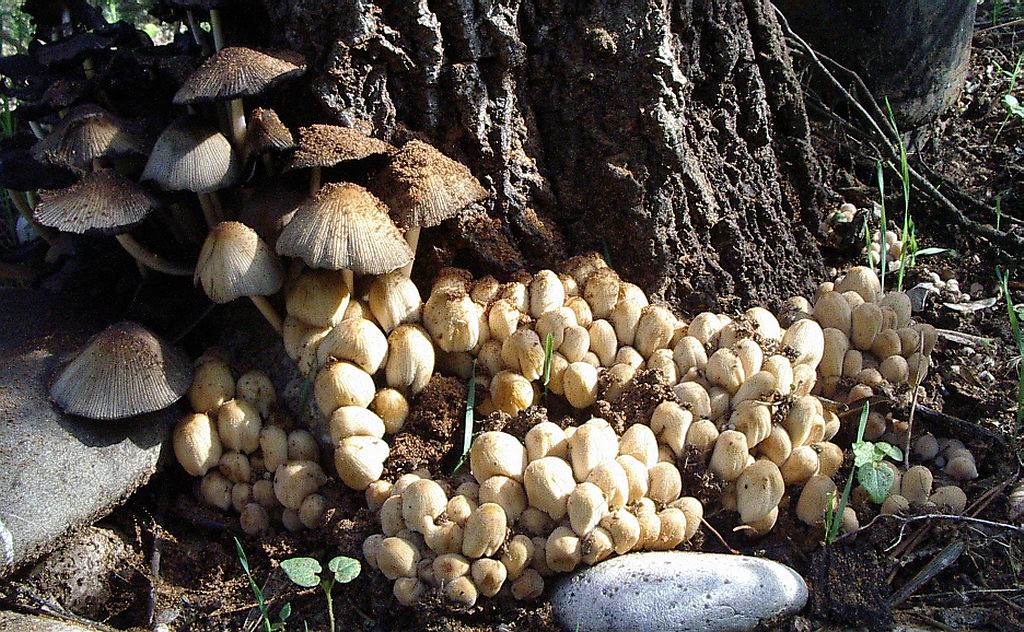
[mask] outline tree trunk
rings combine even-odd
[[[449,261],[497,273],[552,265],[561,257],[591,249],[607,252],[619,272],[657,296],[689,309],[771,301],[808,288],[811,279],[820,279],[821,260],[815,239],[824,195],[799,89],[768,0],[627,0],[612,2],[557,0],[348,0],[261,0],[266,13],[235,11],[235,31],[243,42],[259,32],[264,43],[290,47],[306,55],[310,64],[309,87],[319,110],[294,111],[299,98],[280,103],[296,122],[326,120],[351,125],[368,124],[375,135],[398,142],[412,135],[424,138],[467,165],[495,195],[452,226],[425,232],[421,252],[433,250]]]

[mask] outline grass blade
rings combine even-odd
[[[545,341],[545,353],[543,369],[543,381],[545,400],[547,396],[552,364],[553,342],[553,334],[547,333]]]
[[[463,440],[461,454],[459,459],[453,470],[453,475],[459,471],[464,465],[471,448],[473,435],[475,402],[476,396],[475,390],[476,386],[476,360],[474,360],[471,377],[468,384],[466,409],[465,410]]]

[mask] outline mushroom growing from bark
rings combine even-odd
[[[413,140],[402,146],[394,155],[390,163],[378,176],[373,187],[382,197],[396,217],[398,223],[407,229],[406,238],[411,250],[415,254],[421,228],[435,226],[456,215],[467,206],[485,199],[489,194],[466,166],[446,156],[435,148],[421,141]],[[412,261],[402,270],[408,277],[411,273]]]
[[[192,369],[187,357],[141,325],[127,320],[110,326],[91,338],[83,350],[62,371],[50,388],[51,399],[66,413],[101,420],[121,419],[164,408],[176,401],[187,391],[192,381]]]
[[[286,168],[287,170],[302,169],[310,169],[309,194],[314,195],[319,191],[321,184],[321,169],[360,160],[377,155],[385,155],[394,152],[395,148],[385,142],[369,136],[354,128],[321,124],[315,124],[310,126],[299,128],[299,140],[297,148]]]
[[[242,296],[249,297],[278,334],[282,332],[282,319],[265,297],[277,293],[284,281],[284,272],[282,264],[271,248],[262,241],[253,229],[238,222],[222,222],[213,228],[204,243],[198,259],[194,279],[197,284],[201,283],[208,296],[216,303],[226,303]]]

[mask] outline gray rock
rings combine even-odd
[[[114,595],[117,587],[125,585],[131,578],[132,559],[133,552],[118,533],[111,530],[88,526],[76,533],[64,546],[42,560],[32,569],[27,578],[33,589],[34,594],[59,604],[78,615],[91,619],[99,619],[107,603]]]
[[[170,409],[117,422],[100,422],[70,417],[55,410],[48,398],[47,388],[63,362],[112,319],[97,316],[94,298],[87,300],[70,292],[55,295],[41,291],[2,289],[0,295],[0,401],[0,577],[53,549],[70,529],[98,520],[126,498],[155,472],[163,443],[180,410]]]
[[[630,554],[610,559],[576,573],[556,585],[552,598],[555,615],[563,629],[573,632],[592,632],[628,630],[635,632],[739,632],[753,629],[762,621],[778,616],[797,612],[807,603],[808,593],[804,580],[790,568],[770,560],[741,556],[675,551]]]
[[[8,612],[0,612],[0,632],[95,632],[96,628],[86,627],[56,619]]]

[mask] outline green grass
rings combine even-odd
[[[543,377],[544,397],[546,402],[551,373],[553,346],[553,334],[547,333],[545,341],[545,354],[543,366]]]
[[[881,161],[876,161],[876,168],[878,185],[880,196],[880,228],[879,232],[880,244],[880,284],[881,290],[884,294],[885,288],[885,282],[887,270],[887,249],[886,245],[887,223],[887,215],[885,203],[885,191],[884,170]],[[869,235],[869,242],[868,244],[870,260],[870,248],[871,244]]]
[[[471,377],[467,387],[467,401],[464,416],[464,420],[463,439],[461,453],[458,461],[452,471],[453,476],[460,471],[466,462],[467,456],[471,450],[474,426],[474,415],[476,395],[476,360],[474,359]]]
[[[902,290],[906,270],[913,265],[916,258],[917,244],[915,230],[910,211],[910,186],[909,165],[907,152],[890,103],[887,96],[884,100],[887,110],[889,123],[898,141],[899,164],[897,172],[901,182],[904,212],[901,236],[901,245],[900,264],[897,282],[897,292]]]
[[[1024,51],[1018,57],[1012,72],[1008,72],[999,68],[1003,74],[1008,75],[1009,83],[1006,91],[1003,95],[1002,100],[1003,105],[1006,110],[1006,114],[992,142],[994,143],[998,142],[999,137],[1008,123],[1014,117],[1024,120],[1024,108],[1014,94],[1024,59]]]
[[[1021,442],[1024,431],[1024,336],[1021,329],[1021,314],[1017,311],[1021,309],[1013,303],[1009,288],[1009,272],[1005,272],[997,268],[996,273],[1005,302],[1011,331],[1017,349],[1017,358],[1011,363],[1016,365],[1017,379],[1017,408],[1015,416],[1015,426],[1014,439],[1018,460],[1024,463],[1024,446]]]
[[[857,468],[855,464],[848,477],[837,507],[833,512],[832,508],[834,497],[829,500],[826,510],[825,523],[825,545],[833,544],[838,536],[842,521],[842,516],[848,503],[854,478],[857,474]],[[866,401],[860,416],[857,437],[857,443],[862,443],[869,412],[870,404]]]
[[[272,621],[269,606],[261,589],[254,579],[243,546],[236,536],[234,541],[238,558],[247,577],[251,589],[256,599],[260,614],[261,624],[264,632],[277,632],[285,629],[285,622],[292,612],[290,603],[284,605],[279,613],[278,621]]]

